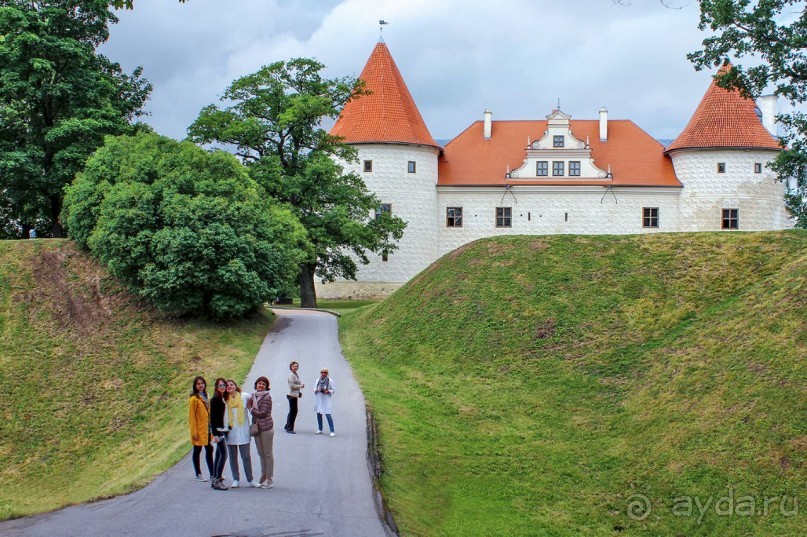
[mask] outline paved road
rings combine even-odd
[[[244,386],[251,389],[257,376],[265,375],[271,380],[273,400],[275,475],[273,489],[241,488],[214,492],[207,483],[195,482],[192,464],[188,456],[141,491],[113,499],[64,509],[43,515],[0,523],[0,535],[7,536],[189,536],[193,535],[261,537],[275,536],[384,537],[390,534],[377,515],[366,457],[367,445],[364,399],[339,346],[336,320],[331,314],[298,310],[275,310],[279,317],[264,342]],[[322,366],[328,367],[337,389],[332,402],[336,436],[314,435],[316,421],[313,409],[313,386]],[[297,435],[286,434],[283,428],[288,407],[285,395],[288,364],[293,358],[300,363],[299,375],[306,385],[296,425]],[[254,474],[260,476],[259,459],[253,442],[252,455]],[[226,484],[230,477],[229,464],[225,468]]]

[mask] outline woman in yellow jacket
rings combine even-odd
[[[193,453],[192,458],[197,481],[205,482],[209,480],[201,475],[200,460],[201,449],[205,448],[205,457],[209,475],[213,475],[213,448],[210,442],[210,423],[209,418],[210,414],[208,397],[206,391],[206,380],[201,376],[197,376],[194,380],[191,394],[189,400],[189,420],[191,440],[193,447]]]

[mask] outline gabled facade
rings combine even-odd
[[[317,286],[318,297],[369,297],[389,294],[441,256],[475,239],[504,234],[619,234],[692,231],[787,229],[793,225],[783,203],[784,187],[766,167],[781,147],[760,121],[755,102],[711,84],[687,127],[667,149],[631,121],[609,119],[606,108],[599,109],[599,120],[576,120],[556,108],[543,120],[493,121],[490,110],[442,148],[432,138],[385,43],[378,43],[360,76],[372,93],[349,102],[331,131],[359,150],[359,163],[347,168],[359,174],[382,201],[381,210],[391,211],[409,224],[396,251],[360,267],[357,281],[342,281]]]

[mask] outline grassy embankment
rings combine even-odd
[[[65,240],[0,241],[0,453],[0,520],[129,491],[143,484],[179,460],[190,448],[187,420],[187,400],[193,377],[200,373],[208,379],[210,393],[215,375],[243,380],[274,318],[268,312],[249,320],[222,325],[166,319],[122,289],[102,268]]]
[[[342,320],[343,346],[378,420],[383,461],[382,486],[403,535],[526,535],[803,536],[807,506],[807,232],[776,233],[668,234],[612,237],[512,237],[476,242],[446,256],[384,302],[346,315]],[[650,513],[640,507],[628,514],[629,505],[648,499]],[[796,496],[801,512],[793,513]]]

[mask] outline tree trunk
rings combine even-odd
[[[50,199],[52,226],[51,232],[53,238],[64,238],[64,231],[59,220],[62,207],[62,199],[58,196],[51,196]]]
[[[300,287],[301,307],[306,308],[317,308],[316,293],[314,283],[316,264],[300,264],[300,270],[299,281]]]

